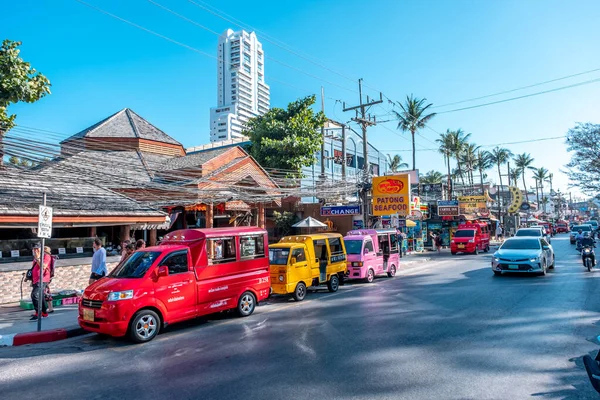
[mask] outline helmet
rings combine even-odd
[[[579,229],[578,232],[579,233],[581,234],[582,233],[582,229]]]

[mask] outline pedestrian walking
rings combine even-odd
[[[45,287],[50,281],[50,272],[51,256],[42,251],[41,245],[37,244],[33,250],[33,254],[34,258],[33,262],[32,275],[33,289],[32,287],[31,297],[34,308],[35,311],[30,320],[34,321],[40,318],[44,318],[48,317],[47,308],[47,303],[45,297]],[[40,282],[40,261],[42,256],[43,258],[43,276]],[[40,317],[38,314],[39,306],[40,300],[41,302],[42,313]],[[42,293],[40,296],[40,289]]]
[[[146,244],[144,240],[142,239],[140,239],[136,241],[135,249],[136,251],[142,249],[146,247]]]
[[[89,281],[90,285],[107,274],[106,259],[106,250],[102,246],[102,242],[99,238],[95,238],[93,244],[94,254],[92,258],[91,273]]]
[[[442,244],[442,238],[440,233],[438,232],[435,237],[435,244],[437,248],[438,254],[441,254]]]
[[[502,241],[503,237],[503,228],[501,224],[498,224],[496,230],[496,240],[498,241]]]
[[[44,246],[44,254],[50,256],[49,270],[50,272],[50,279],[48,283],[45,287],[45,298],[47,305],[47,313],[53,313],[54,311],[53,304],[53,300],[51,292],[50,285],[54,276],[56,257],[51,255],[51,248],[48,246]]]

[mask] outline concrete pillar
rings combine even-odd
[[[265,210],[264,205],[263,203],[259,203],[258,206],[258,227],[263,228],[263,230],[266,226],[265,221]]]
[[[155,246],[157,243],[157,229],[152,229],[147,233],[149,233],[148,246]]]
[[[206,227],[209,228],[213,228],[214,224],[214,214],[213,203],[209,203],[206,207]]]
[[[94,237],[94,239],[97,235],[97,228],[95,227],[90,227],[89,230],[89,237]]]

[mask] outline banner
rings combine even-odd
[[[320,216],[333,216],[356,215],[361,215],[361,209],[360,205],[346,205],[342,206],[325,206],[321,207],[320,212]]]
[[[441,196],[443,192],[443,185],[442,183],[438,183],[436,184],[421,184],[421,193],[425,195],[436,196]]]
[[[438,216],[460,216],[459,209],[459,204],[458,200],[437,200],[438,212]]]
[[[400,174],[391,176],[374,177],[372,181],[373,201],[373,215],[380,216],[397,214],[404,217],[410,213],[410,178],[409,174]]]
[[[486,196],[458,196],[459,208],[459,212],[461,215],[474,214],[488,214],[488,210],[486,200]]]

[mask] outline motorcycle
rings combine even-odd
[[[599,366],[600,358],[600,350],[594,359],[588,355],[583,356],[583,362],[588,375],[590,381],[595,390],[600,394],[600,364]]]
[[[595,254],[593,248],[594,247],[587,245],[589,246],[584,246],[581,253],[583,265],[590,271],[594,267],[595,263]]]

